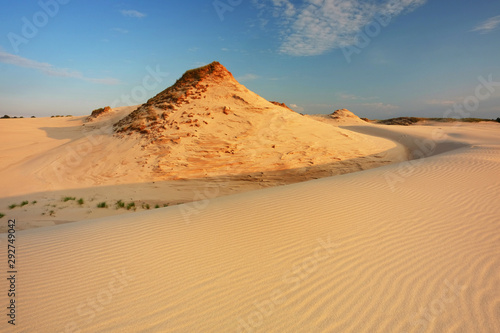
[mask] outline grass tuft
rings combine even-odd
[[[134,209],[135,211],[135,204],[136,203],[132,202],[128,204],[127,205],[126,209],[129,210]]]
[[[0,213],[0,219],[4,217],[5,215],[6,214]]]
[[[65,202],[72,200],[74,200],[72,201],[76,200],[76,197],[64,197],[63,200]]]
[[[123,208],[125,208],[125,204],[121,199],[117,201],[116,204],[116,209]]]
[[[17,204],[12,204],[8,206],[9,209],[13,209],[17,207]]]
[[[108,208],[108,204],[107,206],[106,202],[102,202],[97,204],[97,208]]]
[[[84,204],[84,200],[85,199],[81,198],[76,202],[80,205],[83,205]]]

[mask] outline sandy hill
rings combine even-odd
[[[382,150],[377,148],[376,138],[368,145],[364,136],[322,124],[294,112],[283,104],[267,101],[237,82],[229,71],[217,61],[206,66],[188,71],[172,86],[151,99],[129,115],[115,124],[116,136],[123,139],[141,140],[141,146],[145,153],[141,159],[157,177],[165,178],[188,177],[198,177],[301,168],[380,153],[394,147],[384,141]]]
[[[7,190],[5,196],[44,191],[87,188],[106,185],[133,184],[164,180],[187,179],[204,179],[229,175],[248,181],[268,183],[288,183],[361,170],[400,160],[403,147],[386,139],[369,136],[326,124],[294,112],[282,104],[269,102],[237,82],[229,71],[217,61],[206,66],[188,71],[173,85],[140,106],[111,109],[105,108],[96,110],[92,116],[59,120],[53,119],[35,119],[21,123],[27,131],[9,130],[7,122],[5,129],[16,148],[8,145],[6,153],[10,158],[0,167],[0,182]],[[25,139],[19,136],[30,132],[34,142],[21,147],[13,142]]]
[[[331,125],[337,126],[350,125],[364,125],[367,123],[352,112],[346,109],[339,109],[330,114],[322,114],[309,116],[310,118],[327,123]]]

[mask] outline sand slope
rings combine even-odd
[[[389,140],[354,132],[300,115],[285,107],[271,103],[240,84],[224,66],[215,62],[206,66],[188,71],[173,85],[138,107],[123,107],[108,111],[90,121],[85,116],[66,119],[14,119],[0,122],[0,137],[9,137],[7,144],[0,148],[0,186],[6,188],[0,197],[9,197],[37,192],[87,188],[109,185],[129,184],[180,179],[205,178],[233,175],[266,174],[286,170],[298,181],[310,178],[316,173],[315,177],[356,171],[404,160],[403,147]]]
[[[19,325],[8,331],[23,332],[494,332],[500,331],[500,274],[500,207],[497,201],[499,193],[500,134],[496,125],[443,126],[441,136],[458,144],[445,146],[450,150],[424,159],[334,177],[214,199],[209,201],[123,216],[81,222],[19,232],[17,244],[19,249]],[[413,142],[419,138],[431,138],[436,126],[410,128],[391,127],[389,135],[396,133]],[[5,258],[5,235],[1,235],[0,257]],[[7,290],[5,279],[1,279],[0,290]],[[5,319],[0,327],[6,331]]]

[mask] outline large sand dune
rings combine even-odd
[[[460,125],[410,127],[357,126],[351,130],[391,138],[405,145],[412,156],[422,158],[354,173],[212,199],[194,203],[122,216],[116,216],[18,232],[18,322],[15,328],[7,328],[5,317],[1,325],[2,331],[35,332],[500,332],[500,224],[499,188],[500,132],[497,124]],[[1,234],[0,257],[6,258],[6,234]],[[7,290],[7,279],[1,278],[0,290]]]
[[[130,211],[114,208],[117,202],[134,203],[137,210],[198,200],[197,191],[204,191],[209,187],[216,187],[210,198],[250,190],[358,171],[406,160],[404,145],[388,139],[344,129],[337,125],[359,125],[365,123],[357,117],[342,117],[342,122],[329,124],[294,112],[280,104],[267,101],[237,82],[229,71],[219,63],[215,63],[188,71],[171,87],[139,106],[97,110],[88,117],[24,119],[9,119],[0,122],[0,134],[4,144],[0,149],[0,214],[7,207],[25,202],[35,203],[8,211],[19,219],[18,230],[126,213]],[[106,203],[112,209],[96,209],[97,203]],[[76,198],[64,203],[63,198]],[[82,199],[83,204],[76,204],[76,199]],[[0,226],[0,232],[5,231],[6,226]]]

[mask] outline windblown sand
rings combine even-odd
[[[341,130],[354,135],[374,135],[404,147],[411,157],[420,158],[363,171],[210,199],[158,209],[17,232],[18,265],[18,321],[15,328],[8,327],[5,315],[0,327],[2,331],[23,332],[500,332],[500,207],[498,203],[500,184],[500,125],[493,124],[392,127],[342,123]],[[44,132],[31,132],[27,119],[17,131],[26,126],[26,141],[6,138],[1,156],[5,171],[6,159],[20,163],[15,151],[41,142],[47,150],[56,149],[66,137],[43,140]],[[2,191],[26,195],[36,188],[22,182],[11,165],[12,180],[2,174]],[[7,280],[2,277],[0,287],[5,312]],[[0,258],[6,258],[6,234],[1,234]],[[10,211],[0,222],[13,217],[25,207]],[[20,174],[31,180],[32,175],[21,169]]]

